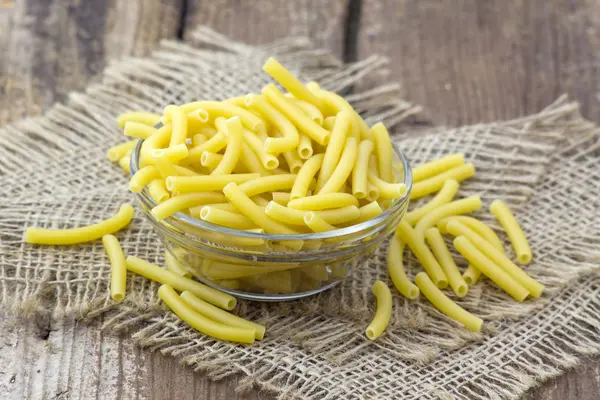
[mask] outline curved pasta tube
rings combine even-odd
[[[256,155],[259,159],[263,167],[269,170],[273,170],[279,166],[279,160],[275,155],[267,153],[265,149],[265,142],[260,138],[256,135],[249,131],[245,130],[244,133],[244,141]]]
[[[288,265],[266,266],[244,265],[237,265],[211,261],[208,265],[203,268],[202,273],[212,280],[232,279],[247,278],[245,277],[255,276],[278,271],[283,271],[297,267]]]
[[[273,58],[271,56],[263,66],[263,70],[268,74],[298,99],[302,100],[314,105],[319,108],[323,107],[322,101],[308,89],[291,73],[283,66]]]
[[[273,191],[275,192],[272,192],[272,197],[273,201],[281,205],[286,206],[290,199],[290,193]]]
[[[156,282],[168,285],[179,291],[189,291],[204,300],[214,305],[227,310],[233,309],[236,305],[236,299],[232,296],[190,279],[175,274],[168,270],[134,256],[127,256],[126,261],[127,269],[136,274]]]
[[[300,158],[304,160],[306,160],[312,157],[314,153],[311,140],[308,136],[304,134],[300,134],[300,140],[297,151]]]
[[[239,214],[238,210],[231,204],[229,203],[212,203],[210,204],[209,204],[193,207],[190,208],[190,215],[195,218],[200,218],[200,213],[202,209],[206,206],[208,206],[222,210],[227,211],[231,213],[235,213]]]
[[[141,147],[140,154],[140,167],[154,164],[154,159],[151,154],[153,150],[163,148],[167,146],[170,140],[172,132],[172,125],[168,123],[159,128],[157,134],[154,135],[147,139],[145,139]]]
[[[472,230],[459,222],[451,220],[448,224],[448,232],[455,236],[463,236],[469,240],[473,245],[489,259],[503,270],[522,286],[535,298],[539,298],[544,289],[544,286],[532,278],[514,263],[500,251]],[[485,272],[475,264],[481,272]]]
[[[198,193],[192,193],[175,196],[155,206],[151,211],[152,214],[159,222],[175,213],[193,207],[212,203],[225,202],[225,197],[223,194],[215,192],[202,192]]]
[[[294,280],[293,282],[291,271],[278,271],[256,276],[251,276],[244,279],[245,282],[250,285],[261,289],[268,293],[290,293],[294,292]]]
[[[291,225],[306,226],[304,220],[307,211],[297,210],[286,207],[273,201],[266,206],[265,213],[274,220]],[[319,211],[314,212],[320,217],[329,224],[340,224],[356,220],[360,215],[359,209],[355,206],[349,206],[341,208]]]
[[[377,302],[377,306],[375,315],[365,332],[368,339],[373,340],[377,339],[387,327],[391,318],[392,308],[392,300],[391,293],[387,285],[383,282],[378,280],[372,285],[372,291],[376,298]]]
[[[391,183],[395,181],[395,178],[393,170],[393,150],[389,134],[383,123],[379,122],[371,127],[371,131],[374,141],[375,153],[377,157],[379,175],[382,180]]]
[[[435,209],[423,217],[417,224],[414,231],[423,239],[426,230],[436,225],[438,221],[444,218],[455,215],[464,214],[480,209],[482,204],[480,196],[473,196],[448,203]]]
[[[499,200],[495,200],[490,207],[490,211],[495,215],[507,234],[512,244],[519,263],[525,265],[530,263],[532,259],[532,252],[526,237],[520,225],[506,204]]]
[[[243,191],[249,198],[267,192],[272,192],[291,189],[296,179],[297,175],[293,174],[287,174],[283,175],[273,175],[259,178],[241,183],[238,188]]]
[[[404,271],[403,260],[404,243],[401,242],[395,234],[389,244],[387,257],[388,273],[396,289],[405,297],[412,300],[417,298],[420,293],[418,287],[411,282]]]
[[[303,162],[299,155],[297,151],[289,151],[282,153],[282,154],[288,166],[289,171],[294,174],[297,174],[301,168],[303,164]]]
[[[473,217],[465,216],[452,216],[439,221],[437,225],[440,232],[444,234],[448,233],[447,225],[451,220],[455,220],[465,225],[474,231],[480,236],[489,242],[490,244],[503,253],[505,252],[502,242],[494,231],[487,225],[483,222]]]
[[[401,221],[396,229],[396,233],[401,241],[407,244],[422,265],[425,270],[435,283],[438,288],[443,289],[448,286],[448,280],[443,270],[425,243],[423,236],[419,236],[406,221]]]
[[[459,184],[456,180],[450,179],[445,181],[441,189],[433,199],[423,206],[407,213],[404,219],[413,226],[424,216],[436,208],[451,201],[456,194],[459,188]]]
[[[150,165],[142,168],[137,171],[132,177],[129,182],[129,190],[134,193],[140,193],[147,184],[156,179],[162,178],[158,170],[155,166]]]
[[[120,114],[117,118],[117,123],[118,121],[120,127],[123,128],[127,122],[135,122],[143,124],[150,126],[153,126],[159,123],[161,119],[161,115],[145,112],[135,111],[133,112],[128,112]]]
[[[191,278],[192,276],[190,272],[186,270],[183,266],[181,266],[175,257],[167,250],[165,252],[165,264],[168,270],[176,275],[181,276],[187,278]]]
[[[476,284],[479,280],[481,276],[481,272],[471,264],[470,263],[463,274],[463,279],[468,285],[472,285]]]
[[[291,189],[290,200],[301,198],[306,196],[311,182],[320,168],[324,158],[324,154],[321,153],[313,156],[305,162],[299,171]]]
[[[165,181],[162,179],[153,179],[148,185],[148,192],[151,198],[158,204],[162,203],[170,198],[170,195],[166,189]]]
[[[312,104],[308,102],[295,98],[291,98],[292,102],[293,102],[309,117],[315,122],[322,126],[324,119],[323,115],[319,108]]]
[[[201,210],[199,215],[202,220],[218,225],[241,230],[254,228],[255,224],[245,216],[216,208],[213,208],[209,206],[204,206]]]
[[[221,162],[223,158],[223,155],[221,154],[206,151],[202,153],[200,161],[201,165],[212,169],[216,168]]]
[[[99,239],[105,235],[114,233],[122,229],[128,225],[134,216],[134,210],[132,206],[128,204],[123,204],[115,215],[98,223],[82,227],[67,229],[53,229],[27,228],[24,237],[24,242],[34,244],[59,245],[69,245],[83,243]]]
[[[368,191],[368,166],[370,157],[374,147],[373,143],[369,140],[362,140],[359,145],[356,162],[352,174],[352,193],[356,198],[361,199],[366,198]]]
[[[125,155],[118,161],[119,165],[122,169],[127,175],[131,174],[130,164],[131,162],[131,158],[129,155]]]
[[[452,154],[433,161],[425,163],[412,169],[413,182],[418,182],[447,171],[453,168],[460,166],[464,164],[464,156],[461,152],[460,153]]]
[[[464,297],[468,291],[468,286],[464,280],[445,243],[438,229],[436,228],[431,228],[426,231],[425,237],[435,257],[442,268],[449,282],[449,284],[456,296],[460,298]]]
[[[378,202],[373,201],[368,204],[361,207],[359,209],[360,216],[355,220],[350,221],[353,224],[358,224],[366,221],[370,219],[374,218],[383,213],[382,209]]]
[[[260,174],[256,173],[248,173],[246,174],[240,174],[220,175],[216,176],[212,175],[206,176],[171,176],[166,179],[166,185],[168,190],[172,192],[186,193],[195,192],[201,192],[218,190],[222,190],[229,182],[242,183],[260,178]]]
[[[205,143],[208,139],[207,135],[200,133],[199,134],[195,134],[192,138],[192,147],[196,147],[201,145]]]
[[[239,117],[233,117],[225,121],[227,129],[227,145],[222,159],[218,166],[212,171],[211,175],[215,176],[220,175],[226,175],[231,173],[239,160],[242,149],[243,137],[242,125],[240,121]]]
[[[298,131],[296,128],[281,112],[262,97],[252,94],[248,94],[244,100],[247,107],[257,111],[271,123],[283,136],[282,138],[267,138],[264,144],[266,152],[272,154],[277,154],[289,151],[295,150],[299,144],[300,139]]]
[[[102,239],[103,245],[108,256],[111,266],[110,289],[110,294],[112,299],[117,302],[121,302],[125,298],[126,290],[126,272],[127,272],[125,260],[125,256],[118,240],[115,236],[109,234],[103,236]]]
[[[352,120],[352,115],[348,110],[344,110],[337,114],[331,135],[330,142],[332,145],[326,147],[321,167],[317,181],[317,191],[321,189],[330,178],[337,166],[345,146],[346,139],[351,128]]]
[[[242,147],[242,151],[240,157],[240,162],[249,172],[253,173],[257,173],[261,176],[267,176],[271,174],[263,165],[258,156],[252,151],[250,147],[247,143],[243,143]],[[280,162],[276,159],[277,166]]]
[[[111,162],[117,162],[129,152],[137,145],[138,141],[136,138],[135,140],[131,140],[121,144],[112,147],[107,151],[107,156]]]
[[[378,199],[395,199],[403,197],[407,194],[407,186],[403,183],[390,183],[385,181],[381,179],[377,176],[369,172],[368,177],[368,182],[372,184],[378,189],[379,193]]]
[[[344,150],[338,164],[332,174],[317,193],[320,194],[334,193],[340,190],[348,179],[351,174],[356,162],[358,146],[357,140],[353,137],[348,137],[346,141]]]
[[[318,216],[322,218],[328,223],[333,225],[346,223],[355,220],[361,216],[359,208],[353,205],[349,205],[341,208],[324,210],[320,211],[314,211]]]
[[[335,116],[330,116],[324,119],[323,124],[322,124],[324,128],[330,131],[334,129],[333,128],[335,125],[336,120],[336,116],[334,115]]]
[[[198,109],[201,108],[207,111],[212,118],[221,117],[228,118],[239,117],[242,125],[253,132],[260,133],[265,133],[266,131],[265,123],[262,119],[251,112],[243,108],[227,102],[211,101],[199,101],[195,102],[189,103],[180,106],[186,114]]]
[[[183,321],[196,330],[204,334],[217,339],[235,342],[246,343],[253,343],[255,339],[255,329],[228,326],[218,323],[207,317],[197,312],[180,297],[176,293],[170,285],[162,284],[158,291],[158,295],[169,308]]]
[[[530,294],[528,290],[484,254],[468,239],[464,236],[459,236],[454,239],[454,246],[466,259],[486,276],[516,300],[521,302]]]
[[[344,193],[328,193],[326,194],[319,194],[315,195],[292,200],[288,203],[288,207],[295,209],[302,210],[316,211],[334,208],[339,208],[352,205],[357,206],[359,205],[358,200],[350,194]]]
[[[171,120],[172,128],[172,133],[170,142],[169,146],[174,146],[180,144],[185,144],[187,138],[188,128],[188,124],[186,115],[181,108],[175,105],[169,105],[164,108],[165,119]]]
[[[155,162],[155,165],[160,174],[163,180],[170,176],[174,176],[178,175],[177,171],[174,164],[170,161],[163,149],[156,149],[152,151],[152,156]]]
[[[198,298],[192,293],[188,291],[184,291],[180,296],[186,303],[199,313],[212,320],[223,325],[254,330],[255,339],[260,340],[264,339],[265,330],[264,326],[247,320],[232,314],[208,303]]]
[[[289,119],[295,126],[302,127],[302,131],[318,143],[325,146],[329,139],[329,132],[313,121],[311,118],[307,117],[301,109],[289,99],[284,96],[273,84],[269,84],[262,89],[262,94],[269,102]]]
[[[304,214],[304,224],[312,230],[317,233],[330,231],[336,229],[336,227],[328,223],[322,218],[314,212],[309,211]]]
[[[453,179],[460,182],[475,175],[475,165],[468,163],[448,170],[440,174],[413,184],[410,195],[410,199],[413,200],[439,191],[443,186],[445,181],[449,179]]]
[[[133,137],[141,139],[146,139],[150,137],[158,132],[158,130],[152,126],[147,125],[142,123],[131,121],[127,121],[124,126],[124,135],[129,137]]]
[[[368,182],[367,187],[367,194],[365,198],[368,201],[372,202],[378,200],[380,195],[379,193],[379,189],[374,185],[370,182]]]
[[[183,160],[182,159],[183,163],[200,163],[202,153],[206,151],[216,153],[226,147],[228,143],[228,138],[224,132],[220,131],[205,142],[197,146],[192,147],[189,151],[187,158]]]
[[[324,101],[325,107],[333,111],[333,115],[343,110],[349,110],[353,115],[353,122],[358,126],[360,134],[360,139],[362,140],[366,139],[373,140],[373,136],[367,124],[347,101],[342,97],[335,93],[324,90],[320,90],[315,94]]]
[[[483,322],[480,318],[468,312],[450,299],[441,291],[436,287],[427,274],[421,272],[416,275],[415,282],[425,297],[441,312],[453,320],[461,324],[467,329],[474,332],[480,332]]]

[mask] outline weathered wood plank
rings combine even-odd
[[[345,25],[349,0],[333,0],[329,1],[311,0],[288,1],[284,0],[256,0],[252,1],[220,0],[205,1],[199,0],[189,0],[186,21],[186,31],[198,24],[203,24],[211,27],[217,31],[237,40],[252,44],[262,44],[288,36],[306,36],[313,40],[315,44],[332,50],[337,56],[342,57],[343,53]]]
[[[9,2],[0,9],[0,118],[0,124],[29,115],[37,114],[57,101],[62,101],[70,91],[82,89],[103,69],[108,60],[128,55],[147,54],[161,38],[175,37],[178,29],[180,6],[183,0],[164,2],[156,0],[149,1],[137,0],[132,1],[120,0],[101,1],[57,0],[45,1],[26,0]]]
[[[600,50],[600,40],[598,34],[600,27],[600,3],[592,1],[544,0],[503,2],[468,0],[445,2],[426,0],[416,2],[401,0],[363,0],[358,55],[362,58],[374,53],[381,53],[391,57],[392,77],[403,85],[405,98],[428,108],[435,122],[453,125],[510,118],[540,110],[565,91],[582,103],[584,115],[600,122],[600,109],[597,98],[599,74],[597,55]]]

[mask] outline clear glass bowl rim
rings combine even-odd
[[[271,234],[251,232],[229,228],[207,222],[193,217],[181,212],[175,213],[163,221],[177,230],[181,230],[181,228],[173,225],[168,221],[172,218],[179,222],[212,232],[220,234],[225,234],[234,237],[262,239],[266,241],[284,241],[301,240],[305,241],[341,238],[377,227],[391,217],[408,202],[413,184],[411,167],[407,158],[403,152],[399,150],[395,143],[392,140],[392,147],[395,154],[401,162],[404,174],[403,181],[407,188],[407,191],[404,197],[395,199],[391,206],[378,216],[358,224],[325,232],[315,233],[306,233],[289,235],[285,234]],[[136,145],[131,156],[130,165],[131,177],[139,170],[139,156],[144,139],[140,139]],[[141,193],[134,193],[140,202],[149,204],[152,208],[157,205],[149,195],[145,187]],[[186,235],[195,236],[191,233],[185,231]]]

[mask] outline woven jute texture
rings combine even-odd
[[[56,105],[42,117],[25,120],[0,128],[0,199],[0,300],[17,313],[33,316],[48,313],[57,318],[70,314],[89,319],[104,314],[105,328],[129,335],[142,346],[168,354],[216,379],[241,374],[240,390],[256,387],[272,391],[280,398],[331,399],[397,398],[408,399],[458,398],[471,399],[519,398],[528,388],[577,364],[584,357],[600,353],[600,278],[594,272],[600,264],[600,135],[597,127],[579,117],[577,105],[562,97],[538,114],[515,120],[450,129],[437,128],[418,135],[409,133],[401,122],[421,109],[398,98],[398,85],[368,85],[385,70],[386,59],[377,56],[345,66],[325,51],[313,48],[305,39],[288,39],[259,48],[228,40],[205,27],[197,29],[188,43],[164,42],[151,57],[124,60],[106,69],[102,82],[81,93],[71,94],[68,105]],[[62,248],[25,245],[22,238],[26,226],[57,228],[88,224],[112,215],[122,202],[132,202],[123,173],[105,159],[106,149],[124,139],[113,117],[124,111],[138,109],[160,112],[165,105],[204,98],[222,99],[258,90],[269,81],[260,68],[267,56],[274,56],[304,79],[317,79],[322,87],[342,93],[372,123],[381,120],[396,131],[394,139],[414,165],[458,150],[477,166],[477,176],[461,185],[459,197],[480,194],[485,206],[477,215],[507,239],[486,208],[495,199],[503,199],[513,208],[530,240],[535,260],[526,270],[547,287],[542,299],[518,303],[484,279],[457,303],[486,320],[481,334],[470,333],[436,311],[426,300],[407,301],[395,292],[392,320],[385,335],[373,343],[364,338],[364,330],[373,314],[375,301],[369,290],[376,278],[388,282],[385,244],[340,285],[314,298],[282,304],[240,303],[237,313],[268,326],[266,338],[248,347],[216,341],[194,332],[163,307],[156,294],[157,284],[129,275],[126,302],[116,305],[108,297],[109,262],[100,242]],[[140,214],[119,237],[125,252],[162,265],[164,248],[150,225]],[[411,277],[421,269],[407,251],[406,268]],[[348,94],[352,87],[369,87]]]

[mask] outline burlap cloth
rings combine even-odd
[[[149,58],[125,60],[106,69],[102,83],[90,87],[85,93],[73,93],[67,105],[57,104],[42,117],[20,121],[0,129],[0,294],[2,302],[18,313],[32,315],[50,313],[54,318],[69,315],[91,318],[105,313],[105,329],[130,334],[140,345],[169,354],[216,379],[242,373],[240,391],[253,386],[272,391],[280,398],[329,399],[400,398],[404,399],[457,398],[479,399],[518,398],[531,386],[577,364],[584,357],[600,353],[600,277],[592,272],[600,266],[600,135],[596,127],[578,116],[578,105],[561,98],[540,113],[516,120],[451,129],[433,129],[421,135],[405,134],[400,122],[420,109],[397,98],[397,85],[374,86],[366,83],[385,68],[386,59],[377,56],[344,66],[325,51],[313,49],[305,39],[288,39],[259,48],[231,41],[205,28],[197,29],[189,44],[166,42]],[[461,185],[460,196],[480,194],[487,205],[494,199],[504,199],[513,207],[529,238],[536,257],[527,270],[548,288],[541,300],[518,303],[484,280],[458,303],[487,321],[481,334],[470,333],[437,312],[426,300],[407,301],[394,292],[394,312],[388,331],[376,342],[367,341],[363,332],[375,308],[370,288],[375,279],[388,280],[385,261],[386,245],[339,286],[313,298],[282,304],[240,303],[239,314],[268,325],[266,340],[247,346],[219,342],[196,333],[163,308],[156,294],[157,284],[130,275],[126,302],[116,306],[108,297],[109,262],[100,242],[62,248],[31,246],[21,240],[27,226],[62,227],[91,223],[114,213],[120,203],[132,201],[123,172],[105,159],[106,148],[124,139],[113,117],[132,108],[159,112],[165,104],[204,98],[221,99],[257,90],[269,80],[261,70],[262,61],[271,54],[306,79],[318,79],[325,88],[343,93],[359,81],[367,90],[347,97],[371,123],[380,120],[397,129],[395,139],[414,165],[459,150],[478,167],[477,177]],[[163,262],[163,247],[140,212],[129,228],[118,235],[125,251],[156,263]],[[477,216],[497,227],[486,207]],[[407,266],[410,275],[420,270],[409,256]]]

